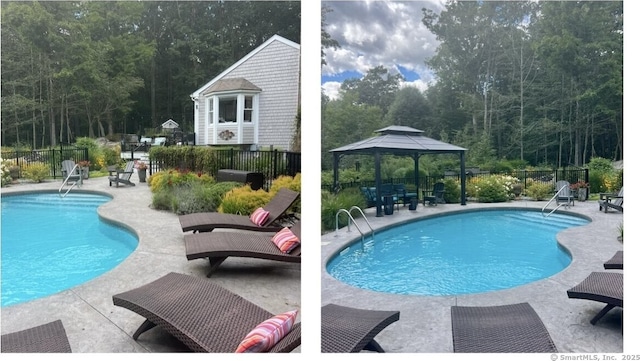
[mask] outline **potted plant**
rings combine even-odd
[[[86,160],[82,160],[77,163],[78,167],[80,168],[82,173],[83,179],[88,179],[89,177],[89,173],[90,161]]]
[[[588,195],[588,190],[589,184],[583,181],[577,181],[577,182],[570,185],[570,187],[575,194],[577,191],[577,197],[579,201],[585,201]]]
[[[148,167],[148,165],[143,161],[136,161],[134,167],[138,172],[139,181],[142,182],[146,182],[146,174]]]

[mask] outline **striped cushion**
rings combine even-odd
[[[259,207],[251,214],[250,219],[253,223],[259,226],[264,226],[267,220],[269,215],[269,211],[264,210],[262,207]]]
[[[252,352],[265,352],[269,350],[290,332],[295,322],[298,310],[293,310],[275,316],[261,323],[248,333],[239,345],[235,352],[237,353]]]
[[[272,238],[273,243],[284,253],[288,253],[292,251],[296,246],[300,244],[300,240],[298,238],[290,229],[285,227],[274,235]]]

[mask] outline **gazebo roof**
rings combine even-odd
[[[398,154],[429,153],[459,153],[467,150],[467,149],[420,135],[424,132],[423,131],[405,126],[391,126],[374,131],[379,135],[331,150],[329,152],[369,154],[376,152]]]

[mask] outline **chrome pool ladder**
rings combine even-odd
[[[542,207],[541,211],[543,215],[543,217],[547,217],[553,213],[558,209],[564,206],[566,209],[569,205],[569,202],[562,202],[558,204],[555,208],[548,213],[546,215],[544,212],[546,208],[550,205],[552,201],[556,199],[563,190],[563,189],[567,187],[567,185],[564,185],[564,186],[560,188],[550,200]]]
[[[361,242],[364,247],[364,234],[356,222],[351,213],[354,210],[358,210],[362,217],[365,221],[369,228],[370,228],[372,239],[374,235],[374,231],[372,227],[361,208],[357,206],[352,206],[349,210],[345,209],[340,209],[336,214],[336,218],[335,222],[336,226],[336,233],[339,228],[338,218],[340,213],[344,213],[348,215],[348,220],[347,231],[350,232],[350,226],[352,222],[356,228],[359,232],[361,236]],[[337,237],[337,232],[336,235]]]
[[[64,197],[76,186],[80,187],[82,184],[83,177],[82,173],[82,169],[76,164],[73,168],[69,173],[62,183],[59,189],[59,193],[60,197]],[[64,194],[62,193],[63,189],[68,183],[69,178],[73,175],[74,175],[76,169],[79,169],[80,176],[78,181],[74,181]]]

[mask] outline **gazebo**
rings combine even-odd
[[[338,183],[339,163],[341,156],[356,154],[375,155],[375,179],[377,196],[376,207],[376,217],[382,216],[382,204],[380,163],[382,154],[389,154],[403,156],[411,156],[414,161],[414,168],[415,184],[419,185],[419,157],[425,154],[434,154],[449,153],[458,154],[460,158],[461,190],[461,205],[466,205],[465,162],[465,153],[467,149],[423,136],[423,131],[405,126],[391,126],[374,131],[380,135],[330,150],[333,154],[333,163],[334,169],[333,186],[336,190]]]

